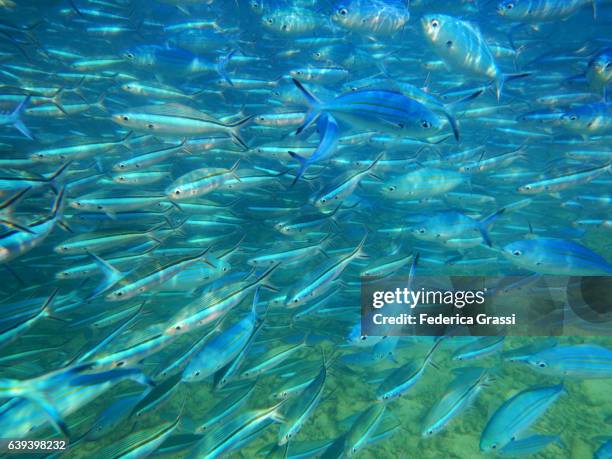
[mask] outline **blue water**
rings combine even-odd
[[[47,457],[277,457],[476,458],[490,456],[582,459],[610,457],[611,369],[608,274],[612,273],[610,144],[612,111],[607,94],[611,78],[612,7],[609,1],[517,0],[513,1],[269,0],[0,0],[0,257],[4,276],[0,291],[0,434],[2,453],[41,446],[15,440],[63,440],[68,447]],[[459,281],[466,276],[488,276],[494,287],[503,278],[539,280],[511,292],[510,313],[524,304],[586,312],[588,320],[546,318],[558,336],[510,328],[491,350],[477,346],[492,342],[453,329],[441,342],[430,336],[369,336],[361,330],[361,288],[371,274],[380,282]],[[504,414],[499,408],[518,394],[563,384],[563,392],[546,407],[533,401]],[[381,398],[382,387],[398,387],[402,397]],[[476,349],[470,358],[457,358],[472,341]],[[449,406],[444,422],[435,416],[443,403]],[[499,439],[489,432],[497,421],[502,427]],[[441,424],[434,434],[427,433],[432,418]],[[539,351],[552,352],[540,367]]]

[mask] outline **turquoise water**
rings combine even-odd
[[[490,457],[583,458],[611,456],[609,276],[612,272],[610,146],[612,112],[609,102],[612,7],[604,0],[410,1],[85,0],[57,1],[0,0],[0,260],[4,274],[0,292],[0,445],[3,455],[61,443],[24,443],[17,440],[65,441],[64,451],[46,451],[46,457],[283,457],[469,458]],[[478,290],[487,284],[486,306],[503,302],[505,312],[531,322],[540,311],[562,313],[537,317],[546,327],[507,327],[497,339],[449,326],[442,337],[366,333],[361,326],[362,287],[433,281]],[[469,314],[475,309],[454,304],[448,308]]]

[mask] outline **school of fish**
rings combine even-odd
[[[67,447],[43,457],[142,458],[146,457],[391,458],[493,457],[612,458],[612,343],[600,329],[584,336],[546,338],[368,336],[360,331],[360,283],[397,276],[481,274],[543,276],[587,276],[605,280],[612,272],[612,1],[597,0],[0,0],[0,265],[4,281],[0,287],[0,454],[6,454],[6,441],[67,439]]]

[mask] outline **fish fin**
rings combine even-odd
[[[58,192],[56,182],[57,179],[63,176],[63,174],[71,164],[71,160],[60,166],[60,167],[57,171],[53,173],[50,177],[42,179],[42,181],[49,183],[52,188],[56,193]]]
[[[14,121],[13,126],[18,130],[26,137],[30,140],[34,140],[34,138],[31,133],[27,127],[23,122],[21,119],[18,119]]]
[[[93,292],[89,296],[86,300],[90,300],[102,294],[111,288],[124,277],[124,274],[102,258],[91,252],[87,252],[94,261],[98,268],[102,273],[104,277],[103,279]]]
[[[17,193],[10,197],[2,203],[0,205],[0,210],[5,209],[14,205],[22,199],[27,192],[31,190],[32,187],[28,187],[21,190]]]
[[[8,219],[0,218],[0,225],[3,225],[14,230],[16,230],[24,232],[31,234],[36,234],[36,233],[26,226],[22,225],[18,223]]]
[[[232,57],[236,52],[236,49],[232,49],[230,52],[225,55],[220,57],[218,61],[217,70],[218,74],[231,86],[233,87],[234,85],[227,73],[226,68],[230,61]]]
[[[456,140],[459,141],[460,137],[459,128],[457,120],[453,112],[460,106],[470,101],[475,99],[484,93],[484,89],[480,88],[475,91],[467,96],[451,103],[445,105],[443,113],[449,122]]]
[[[20,118],[31,98],[29,94],[15,109],[11,114],[10,117],[13,123],[13,126],[17,129],[26,137],[31,140],[35,140],[34,139],[29,130]]]
[[[296,135],[301,133],[305,129],[314,123],[319,117],[321,113],[320,107],[322,103],[318,98],[304,87],[301,82],[294,78],[291,79],[296,86],[302,93],[307,100],[309,106],[309,110],[303,123],[296,131]]]
[[[236,171],[240,163],[241,159],[238,159],[230,169],[229,171],[234,178],[239,182],[241,182],[241,181],[240,177],[236,174]]]
[[[488,229],[499,216],[505,212],[506,208],[501,208],[492,214],[486,217],[479,222],[479,230],[486,244],[491,248],[492,244],[488,233]]]
[[[453,131],[454,136],[456,141],[460,141],[460,136],[458,124],[457,120],[453,115],[446,111],[443,112],[443,113],[449,122],[450,125]]]
[[[504,74],[497,78],[495,82],[497,100],[500,101],[501,97],[505,83],[513,80],[527,77],[531,75],[530,71],[525,73],[509,74]]]
[[[300,166],[293,181],[291,185],[292,188],[298,180],[302,177],[305,172],[305,171],[308,166],[308,160],[305,158],[292,151],[288,151],[291,157],[299,162]]]
[[[598,12],[598,0],[592,0],[593,20],[597,20]]]
[[[56,430],[67,438],[70,438],[70,433],[68,427],[66,423],[63,419],[60,413],[54,405],[49,401],[45,395],[41,394],[38,394],[30,398],[40,406],[48,417],[51,423],[56,429]]]
[[[249,148],[240,135],[240,129],[256,115],[250,115],[236,122],[227,125],[231,130],[230,136],[235,143],[242,147],[246,152]]]
[[[56,219],[61,217],[65,201],[66,190],[64,186],[59,192],[54,202],[51,212],[52,218]]]
[[[68,0],[68,3],[75,13],[82,18],[83,18],[83,14],[82,13],[76,5],[73,0]]]

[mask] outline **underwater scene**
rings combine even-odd
[[[612,76],[612,0],[0,0],[0,457],[93,458],[329,458],[474,459],[490,457],[612,459],[612,107],[608,93]]]

